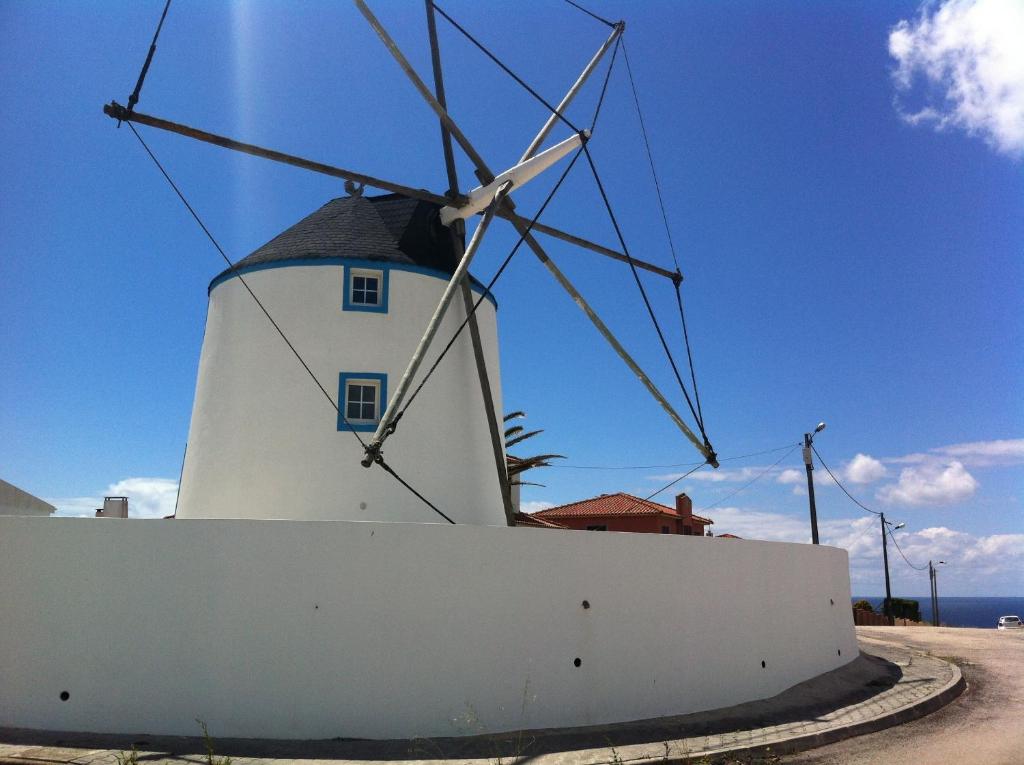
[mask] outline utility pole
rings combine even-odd
[[[946,561],[939,561],[934,565],[929,559],[929,574],[931,586],[932,608],[932,624],[936,627],[940,626],[940,621],[938,597],[937,584],[937,565],[944,565]]]
[[[894,626],[894,618],[892,614],[891,601],[891,592],[889,570],[887,552],[887,534],[886,523],[884,513],[880,513],[880,519],[882,535],[883,562],[885,577],[885,582],[886,594],[883,606],[883,613],[887,618],[890,626]]]
[[[812,540],[812,544],[819,545],[819,540],[813,479],[812,448],[813,438],[817,433],[822,431],[826,426],[825,422],[820,422],[813,433],[804,433],[804,439],[803,456],[806,470],[808,490]]]

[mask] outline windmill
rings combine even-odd
[[[451,523],[455,520],[398,474],[383,456],[385,443],[400,432],[401,419],[464,329],[468,329],[496,475],[506,522],[512,526],[513,511],[503,448],[503,435],[479,324],[479,312],[495,280],[474,298],[468,270],[495,218],[509,222],[520,237],[513,253],[522,245],[530,249],[685,436],[713,468],[719,464],[705,430],[691,362],[690,369],[695,407],[657,320],[637,271],[644,270],[670,280],[675,287],[685,337],[685,322],[679,290],[683,278],[677,264],[674,272],[630,256],[587,147],[593,130],[572,124],[565,112],[610,51],[604,89],[623,39],[625,22],[614,23],[593,15],[611,31],[557,106],[549,104],[432,0],[424,0],[433,72],[433,90],[415,70],[387,30],[363,0],[353,1],[411,83],[439,120],[448,189],[444,194],[417,188],[246,143],[134,111],[170,4],[168,0],[135,88],[125,108],[114,101],[104,107],[105,114],[128,125],[142,142],[132,123],[147,125],[219,146],[345,180],[350,196],[360,197],[365,185],[435,206],[456,263],[392,392],[367,438],[361,438],[340,398],[335,405],[341,424],[348,425],[363,449],[360,462],[365,469],[377,466]],[[527,145],[517,164],[496,172],[478,152],[447,109],[435,15],[441,15],[550,110],[550,115]],[[537,240],[535,233],[550,236],[628,264],[699,431],[698,436]],[[539,218],[572,167],[582,156],[591,167],[619,239],[620,251],[541,223]],[[530,218],[518,213],[513,199],[517,190],[543,174],[551,175],[557,166],[563,171],[541,208]],[[428,352],[436,348],[446,318],[456,300],[461,301],[466,315],[429,369],[421,374]],[[253,290],[241,282],[330,402],[331,396]],[[474,165],[477,185],[463,192],[456,169],[455,144]],[[570,135],[546,150],[540,148],[555,131],[568,128]],[[466,221],[480,217],[467,243]],[[225,257],[233,274],[238,267]]]

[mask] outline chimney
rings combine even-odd
[[[693,535],[692,510],[692,501],[685,493],[681,493],[676,496],[676,510],[682,518],[683,535]]]
[[[676,496],[676,510],[685,520],[685,522],[689,522],[689,520],[692,516],[692,501],[685,493],[681,493]]]

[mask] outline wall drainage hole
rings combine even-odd
[[[830,605],[833,606],[834,606],[834,601],[831,597],[830,599]]]
[[[586,610],[590,608],[590,604],[588,600],[583,600],[581,606],[582,604],[582,608]]]
[[[761,662],[761,666],[762,668],[766,668],[766,663],[763,659]]]
[[[580,667],[582,663],[581,659],[578,657],[574,659],[573,663],[576,668]]]
[[[67,691],[62,691],[59,696],[60,700],[65,701],[69,700],[70,696],[69,692]]]
[[[837,649],[837,655],[840,656],[841,656],[841,649]]]

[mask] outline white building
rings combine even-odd
[[[396,195],[365,197],[357,195],[333,200],[215,278],[210,285],[208,315],[177,512],[177,518],[255,518],[432,522],[442,520],[379,466],[362,468],[363,449],[352,430],[365,441],[371,436],[457,263],[447,230],[438,221],[438,206]],[[484,404],[469,335],[464,332],[384,445],[387,462],[424,496],[459,523],[506,525]],[[501,418],[501,394],[496,332],[496,305],[488,298],[476,313],[499,423]],[[466,316],[462,300],[456,300],[448,311],[419,378]],[[340,410],[336,411],[247,292],[244,280],[266,308]]]
[[[0,478],[0,515],[33,516],[48,516],[54,513],[56,508],[52,505],[5,481]]]

